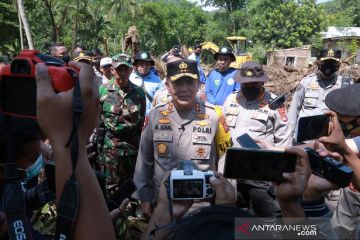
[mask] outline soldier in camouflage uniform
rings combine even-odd
[[[100,137],[99,150],[100,148],[99,160],[101,168],[105,173],[107,178],[107,184],[121,182],[126,179],[133,176],[139,144],[142,125],[144,121],[145,111],[145,96],[143,90],[129,81],[129,77],[132,70],[131,60],[130,56],[124,55],[120,55],[112,64],[111,71],[114,77],[109,83],[100,87],[99,91],[102,110],[100,120],[100,129],[104,130],[99,132]]]

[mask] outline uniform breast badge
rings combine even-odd
[[[167,118],[161,118],[157,121],[162,124],[167,124],[171,123],[171,120]]]
[[[157,144],[157,146],[158,154],[162,156],[166,156],[167,154],[167,145],[164,143],[161,143]]]

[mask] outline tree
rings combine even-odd
[[[17,0],[18,8],[19,13],[22,21],[25,32],[26,38],[27,36],[27,41],[29,48],[30,49],[34,49],[33,41],[32,38],[31,33],[27,16],[25,12],[24,4],[23,0]]]
[[[10,56],[16,52],[20,49],[19,38],[19,31],[18,16],[16,8],[13,4],[11,0],[4,0],[0,2],[0,20],[1,24],[0,39],[0,53]]]
[[[282,48],[294,47],[309,43],[312,36],[324,29],[321,9],[317,7],[313,0],[300,0],[296,1],[292,0],[285,1],[279,0],[267,0],[259,1],[257,0],[252,2],[249,11],[253,18],[251,22],[250,34],[255,42],[270,43],[275,47]]]
[[[245,0],[202,0],[200,1],[206,5],[204,6],[212,6],[226,9],[229,14],[231,14],[233,11],[245,8],[247,1]]]
[[[323,3],[321,5],[326,13],[328,17],[327,16],[326,22],[327,26],[348,27],[352,26],[356,27],[360,27],[360,1],[356,0],[333,0],[335,1],[331,1]]]

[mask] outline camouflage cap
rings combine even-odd
[[[112,57],[113,63],[112,61],[112,66],[113,68],[117,68],[122,65],[125,65],[130,68],[131,66],[132,68],[131,60],[131,56],[128,55],[123,53],[118,53]]]

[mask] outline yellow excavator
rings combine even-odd
[[[236,36],[231,36],[226,38],[230,44],[234,52],[233,52],[236,58],[236,61],[231,64],[231,67],[238,68],[245,62],[253,60],[252,59],[252,54],[246,52],[247,43],[246,41],[246,37]],[[215,44],[212,42],[202,42],[201,45],[203,50],[209,50],[214,53],[218,52],[219,51],[219,47]]]

